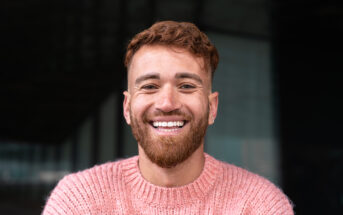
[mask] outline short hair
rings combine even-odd
[[[217,67],[219,60],[219,56],[217,50],[206,35],[197,28],[194,24],[187,22],[161,21],[154,24],[149,28],[135,35],[129,43],[127,47],[124,64],[126,68],[128,68],[134,55],[142,46],[147,45],[161,45],[179,48],[184,49],[188,51],[196,57],[200,57],[204,59],[205,68],[210,68],[212,80],[215,71]]]

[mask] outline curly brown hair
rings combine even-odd
[[[154,24],[149,28],[135,35],[128,45],[124,63],[127,69],[128,68],[134,55],[142,46],[147,45],[161,45],[179,48],[184,49],[196,56],[204,59],[205,67],[210,69],[212,78],[218,64],[219,56],[216,48],[210,41],[206,35],[197,28],[194,24],[187,22],[163,21]]]

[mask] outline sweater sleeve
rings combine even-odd
[[[77,214],[76,209],[78,207],[77,200],[80,195],[79,193],[75,192],[75,184],[71,178],[72,176],[65,176],[57,185],[52,192],[49,197],[43,210],[42,215],[58,215]]]
[[[120,174],[120,171],[113,171],[114,168],[118,170],[118,165],[114,163],[110,162],[86,170],[65,176],[57,185],[52,192],[49,197],[42,213],[44,215],[62,215],[104,214],[108,214],[108,211],[117,211],[121,209],[116,206],[121,204],[120,200],[115,184],[119,184],[116,180],[118,174]],[[114,176],[113,172],[117,172]]]
[[[260,177],[256,182],[256,184],[253,184],[253,188],[254,192],[249,196],[248,200],[245,205],[243,214],[271,215],[294,215],[292,203],[284,193],[280,189],[270,182],[264,178]]]

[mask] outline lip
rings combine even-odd
[[[153,129],[154,133],[160,136],[175,136],[180,134],[184,128],[185,127],[180,128],[166,129],[162,128],[158,128],[150,127]]]
[[[168,121],[166,122],[171,121],[186,121],[184,117],[178,116],[157,116],[159,117],[155,117],[149,120],[150,122],[157,121]]]

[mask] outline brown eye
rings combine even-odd
[[[148,84],[150,85],[145,85],[141,87],[141,89],[148,90],[152,90],[157,89],[157,86],[152,84]]]
[[[194,89],[195,87],[195,86],[188,84],[183,84],[179,87],[182,89]]]

